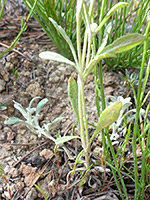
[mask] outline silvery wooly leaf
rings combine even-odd
[[[57,139],[56,139],[55,143],[56,145],[60,145],[68,141],[76,138],[81,138],[78,136],[64,136],[62,137],[61,137]]]
[[[42,99],[41,98],[40,96],[37,96],[35,97],[31,100],[29,104],[29,108],[31,108],[33,102],[38,99]]]
[[[39,57],[46,60],[51,60],[59,62],[64,63],[71,65],[75,67],[75,63],[71,61],[63,56],[57,53],[48,51],[46,51],[41,53],[40,52]]]
[[[28,117],[28,115],[22,105],[13,100],[14,104],[14,106],[17,110],[21,111],[20,112],[24,117],[26,120]]]
[[[37,116],[43,107],[48,101],[48,100],[49,99],[45,98],[41,100],[38,104],[36,108],[36,114]]]
[[[11,125],[24,122],[24,121],[18,118],[14,117],[9,117],[11,118],[7,118],[4,122],[5,124],[10,125]]]

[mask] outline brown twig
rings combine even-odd
[[[11,46],[5,43],[1,42],[0,42],[0,45],[4,47],[9,48]],[[18,54],[24,57],[25,57],[24,54],[23,54],[17,50],[15,49],[13,49],[11,50]]]
[[[42,144],[38,146],[26,154],[12,166],[15,167],[28,156],[36,150],[48,143],[49,143],[50,140],[48,139],[49,140],[45,140],[47,141]]]

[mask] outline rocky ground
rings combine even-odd
[[[116,188],[112,186],[107,188],[109,192],[103,190],[107,185],[110,179],[111,175],[109,168],[107,170],[107,175],[106,186],[103,185],[104,173],[103,166],[97,170],[93,168],[91,171],[91,175],[87,186],[79,188],[78,185],[81,180],[80,172],[71,179],[71,174],[75,158],[80,150],[80,143],[75,141],[68,142],[67,144],[59,148],[57,154],[57,159],[54,153],[54,143],[44,138],[40,138],[28,130],[25,126],[20,124],[9,126],[4,124],[5,118],[14,116],[22,118],[21,114],[13,107],[13,100],[22,104],[25,109],[28,106],[31,99],[37,96],[43,98],[47,97],[49,101],[42,111],[40,119],[42,123],[52,122],[56,118],[62,116],[63,119],[52,126],[51,133],[54,137],[60,129],[60,135],[70,135],[74,130],[74,134],[78,134],[78,128],[73,129],[73,124],[76,120],[69,101],[67,90],[69,77],[77,78],[77,74],[70,66],[54,62],[43,61],[38,57],[39,53],[45,50],[50,50],[57,51],[55,47],[43,33],[36,22],[32,21],[29,25],[30,29],[23,34],[16,50],[16,52],[12,51],[8,53],[0,59],[0,102],[6,102],[7,110],[0,112],[0,164],[7,175],[7,181],[0,177],[0,199],[10,199],[9,189],[13,200],[22,199],[30,200],[39,199],[44,199],[42,194],[36,189],[34,185],[39,183],[41,188],[49,195],[49,199],[100,199],[119,199]],[[103,74],[105,90],[105,95],[126,96],[127,93],[125,83],[122,79],[122,74],[118,72],[110,72],[105,69]],[[88,79],[85,87],[85,91],[87,110],[89,121],[94,124],[98,121],[95,103],[94,76],[91,74]],[[9,44],[17,32],[15,28],[17,20],[17,18],[19,22],[22,16],[22,11],[11,24],[6,22],[12,17],[11,11],[15,15],[14,11],[9,10],[10,13],[6,15],[0,25],[7,24],[7,28],[3,28],[3,38],[1,35],[1,40]],[[0,48],[0,54],[6,50],[4,43]],[[15,81],[14,68],[18,76]],[[95,155],[91,154],[91,158],[95,159]],[[7,33],[10,34],[8,39]],[[97,141],[96,145],[101,141]],[[11,35],[11,30],[14,30]],[[84,170],[82,166],[81,170]]]

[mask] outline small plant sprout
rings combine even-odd
[[[62,145],[63,143],[75,138],[78,138],[78,136],[67,136],[55,138],[56,137],[51,136],[50,132],[51,130],[51,126],[55,123],[63,119],[63,117],[59,117],[57,118],[53,121],[49,123],[45,124],[41,127],[39,121],[40,112],[41,110],[48,101],[47,97],[43,99],[38,103],[36,108],[33,108],[32,105],[34,101],[41,98],[42,97],[36,97],[31,100],[31,101],[28,108],[24,109],[23,106],[15,101],[14,102],[14,107],[18,110],[19,110],[25,119],[25,120],[20,119],[15,117],[11,117],[5,120],[5,124],[9,125],[11,124],[24,123],[26,127],[34,133],[38,135],[39,137],[44,136],[49,139],[53,141],[55,144],[56,145]]]
[[[92,142],[95,137],[100,131],[113,123],[118,119],[120,112],[122,108],[122,102],[120,101],[114,103],[107,107],[101,114],[97,124],[96,130],[90,138],[88,130],[88,123],[86,111],[86,107],[84,93],[84,86],[86,81],[88,77],[95,67],[102,59],[110,57],[116,57],[116,54],[124,52],[144,42],[145,37],[137,33],[132,34],[123,36],[116,40],[111,44],[107,46],[107,40],[110,33],[111,27],[111,23],[106,26],[105,36],[100,46],[95,54],[93,54],[93,47],[95,38],[98,33],[102,28],[110,18],[117,10],[128,6],[128,3],[124,2],[118,3],[111,8],[105,16],[100,22],[99,25],[93,21],[94,11],[94,0],[89,1],[89,3],[87,6],[87,1],[81,0],[77,0],[76,13],[76,33],[77,49],[77,53],[71,40],[63,28],[53,19],[49,18],[50,23],[52,23],[61,36],[65,39],[69,46],[73,57],[73,61],[70,60],[56,53],[52,52],[42,52],[39,56],[43,59],[56,61],[66,63],[72,65],[78,73],[78,80],[77,82],[72,78],[69,80],[68,91],[70,101],[77,119],[80,133],[80,137],[85,158],[85,163],[87,170],[90,166],[89,157],[90,147]],[[82,16],[85,26],[83,45],[82,46],[81,32],[83,24],[82,23]]]

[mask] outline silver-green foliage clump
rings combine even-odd
[[[36,134],[40,137],[43,136],[51,140],[56,144],[58,145],[63,143],[71,139],[77,138],[77,136],[66,136],[57,138],[52,136],[51,133],[51,126],[55,123],[62,119],[63,119],[63,117],[59,117],[57,118],[53,121],[49,123],[45,124],[41,127],[39,122],[40,112],[45,105],[48,101],[47,97],[43,99],[37,104],[36,108],[32,107],[32,103],[36,100],[42,98],[40,97],[36,97],[32,99],[29,105],[25,110],[23,107],[23,106],[15,101],[13,101],[14,103],[14,107],[18,110],[19,110],[25,119],[26,120],[24,120],[14,117],[9,118],[5,120],[5,124],[9,125],[12,124],[22,123],[32,132]]]

